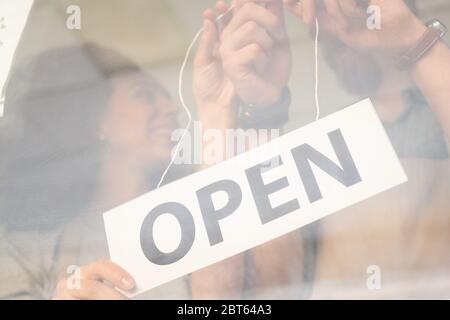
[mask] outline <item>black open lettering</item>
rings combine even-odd
[[[262,176],[263,169],[267,169],[263,163],[245,170],[247,177],[260,218],[263,224],[267,223],[299,209],[300,205],[296,199],[290,201],[275,208],[273,208],[270,202],[269,195],[274,193],[289,186],[289,183],[286,177],[277,180],[266,185],[264,184]],[[283,164],[280,155],[269,162]],[[270,168],[271,171],[274,168]]]
[[[351,186],[362,181],[358,170],[350,153],[341,131],[338,129],[328,134],[331,143],[341,166],[341,168],[331,160],[307,144],[304,144],[296,148],[291,151],[310,202],[312,203],[322,199],[322,194],[319,187],[311,166],[311,162],[313,163],[322,170],[347,187]]]
[[[140,241],[143,252],[147,259],[151,262],[158,265],[166,265],[171,264],[183,258],[188,253],[192,246],[195,238],[195,226],[194,221],[190,212],[186,207],[179,203],[173,202],[168,202],[160,205],[154,208],[145,218],[140,231]],[[178,221],[181,228],[181,240],[177,249],[170,253],[161,252],[157,247],[154,240],[153,233],[154,224],[157,218],[164,214],[172,214]]]
[[[231,180],[222,180],[209,185],[197,191],[197,195],[201,211],[207,232],[211,246],[215,245],[223,241],[223,237],[220,228],[219,221],[229,216],[240,206],[242,199],[242,192],[240,186],[235,182]],[[215,209],[211,194],[218,192],[226,192],[228,196],[228,202],[222,209]]]

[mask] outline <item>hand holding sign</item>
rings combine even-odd
[[[86,300],[122,300],[127,299],[124,295],[119,292],[116,288],[126,291],[132,290],[135,285],[134,281],[128,273],[116,264],[110,261],[99,261],[78,269],[74,276],[80,279],[74,279],[73,282],[66,278],[59,280],[53,300],[71,300],[75,299]]]

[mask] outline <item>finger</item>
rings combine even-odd
[[[326,11],[321,11],[319,16],[320,22],[320,27],[325,31],[326,31],[332,35],[337,36],[341,34],[346,30],[341,23],[340,23]]]
[[[302,3],[303,19],[306,24],[310,25],[315,21],[316,17],[316,11],[317,13],[315,0],[301,0]]]
[[[231,20],[232,16],[232,12],[230,11],[230,7],[223,1],[218,1],[216,4],[216,9],[218,17],[217,18],[221,30],[225,29]]]
[[[81,268],[81,278],[89,280],[96,280],[107,281],[116,287],[123,290],[128,291],[135,287],[135,283],[133,278],[122,268],[116,264],[110,261],[99,261],[101,262],[96,262],[85,267]]]
[[[263,7],[267,7],[268,4],[279,0],[234,0],[232,3],[234,10],[237,11],[243,7],[245,5],[249,3],[254,3],[259,5]]]
[[[77,299],[69,294],[69,293],[64,292],[64,293],[59,294],[52,298],[52,300],[79,300]]]
[[[273,13],[276,16],[281,19],[282,22],[284,19],[284,13],[283,6],[283,2],[279,0],[272,0],[274,1],[269,1],[264,5],[266,9]]]
[[[300,18],[304,17],[303,16],[302,3],[301,1],[293,0],[283,0],[283,2],[286,8],[295,15]]]
[[[239,11],[241,9],[246,5],[250,3],[254,4],[266,9],[282,20],[284,19],[283,1],[279,0],[236,0],[233,7],[235,12]]]
[[[55,289],[55,292],[53,297],[52,300],[76,300],[76,298],[72,296],[67,288],[67,279],[63,279],[59,281]]]
[[[253,21],[249,21],[238,29],[235,33],[234,36],[230,37],[230,41],[229,48],[234,51],[237,51],[253,43],[258,44],[265,52],[269,52],[272,50],[274,42],[270,36],[266,31]]]
[[[367,4],[367,1],[355,0],[339,0],[340,7],[344,15],[351,18],[365,18],[365,13],[366,7],[363,7],[365,1]]]
[[[325,14],[321,15],[321,27],[329,33],[331,34],[348,46],[354,48],[369,50],[377,45],[377,39],[378,35],[375,33],[365,29],[354,30],[347,28],[345,28],[334,19],[330,17]]]
[[[366,13],[367,7],[362,7],[363,2],[354,0],[339,0],[340,5],[342,12],[349,22],[349,27],[353,28],[354,27],[364,27],[366,24],[366,20],[367,18]]]
[[[217,41],[217,28],[215,24],[212,20],[208,19],[204,19],[203,24],[203,31],[199,41],[196,55],[193,63],[197,66],[203,66],[207,65],[211,63],[215,60],[215,54],[214,56],[215,48]]]
[[[270,11],[252,2],[246,4],[240,9],[236,12],[233,18],[229,24],[225,32],[232,33],[240,28],[241,26],[249,21],[253,21],[257,23],[262,27],[267,30],[274,39],[283,40],[285,36],[280,19]]]
[[[279,31],[284,34],[286,33],[285,22],[285,16],[282,1],[278,0],[277,1],[269,2],[266,7],[268,11],[275,15],[278,18],[280,26],[278,27],[282,30]],[[282,38],[286,38],[286,35],[285,37]]]
[[[76,299],[83,300],[128,300],[128,298],[116,290],[110,287],[105,284],[98,281],[93,280],[81,279],[79,288],[71,289],[66,290],[70,296]]]
[[[237,51],[235,56],[236,58],[235,65],[240,67],[243,66],[249,66],[254,68],[258,73],[265,69],[269,61],[269,58],[262,47],[255,43],[247,46]]]
[[[205,20],[210,20],[212,21],[216,19],[216,15],[214,13],[212,9],[207,9],[203,12],[202,16],[204,21]]]
[[[336,0],[324,0],[324,3],[326,11],[331,18],[336,20],[339,24],[345,28],[348,27],[348,22],[346,18],[342,12],[340,5],[340,2]]]

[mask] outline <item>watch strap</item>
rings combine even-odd
[[[446,31],[445,27],[439,20],[433,20],[428,23],[428,27],[424,34],[420,39],[416,45],[401,55],[398,61],[398,66],[400,70],[404,70],[408,69],[418,62],[421,58],[425,56],[428,51],[433,48],[436,43],[439,42],[444,35]],[[443,28],[438,28],[437,25],[441,26]]]
[[[289,88],[286,87],[283,91],[280,100],[276,104],[266,107],[258,107],[251,105],[241,105],[239,112],[239,126],[243,129],[274,129],[283,127],[289,120],[289,112],[291,101],[291,94]]]

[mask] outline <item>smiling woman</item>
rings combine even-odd
[[[143,156],[142,162],[155,165],[170,154],[170,139],[161,140],[160,136],[152,137],[152,125],[160,123],[159,119],[175,113],[176,108],[172,107],[167,93],[152,77],[143,73],[140,68],[114,52],[91,45],[81,47],[70,47],[57,49],[44,53],[25,67],[14,72],[6,92],[6,108],[11,119],[22,128],[16,137],[9,142],[7,167],[8,177],[3,177],[2,187],[8,191],[16,190],[15,196],[9,195],[3,204],[7,206],[0,211],[8,214],[7,221],[34,224],[34,219],[41,217],[40,224],[51,225],[79,212],[88,202],[96,182],[101,153],[119,149],[131,155],[137,161]],[[76,153],[78,161],[63,161],[71,158]],[[21,202],[19,197],[37,200]],[[176,125],[171,120],[169,130]],[[37,197],[37,189],[44,193]]]
[[[7,127],[3,129],[2,158],[5,168],[0,181],[0,212],[3,232],[0,236],[5,247],[0,256],[2,265],[15,274],[0,273],[0,296],[47,298],[51,296],[58,276],[68,265],[80,263],[78,255],[68,259],[67,255],[80,250],[81,238],[86,236],[80,228],[91,220],[101,220],[99,213],[152,188],[156,183],[161,170],[169,159],[172,146],[169,133],[176,128],[176,107],[171,101],[168,93],[153,77],[145,73],[135,64],[114,51],[89,44],[82,46],[62,47],[45,52],[32,59],[29,63],[14,70],[6,90]],[[102,252],[101,239],[96,239],[96,246],[92,251],[100,252],[96,257],[107,254]],[[65,237],[69,238],[69,248],[64,249]]]

